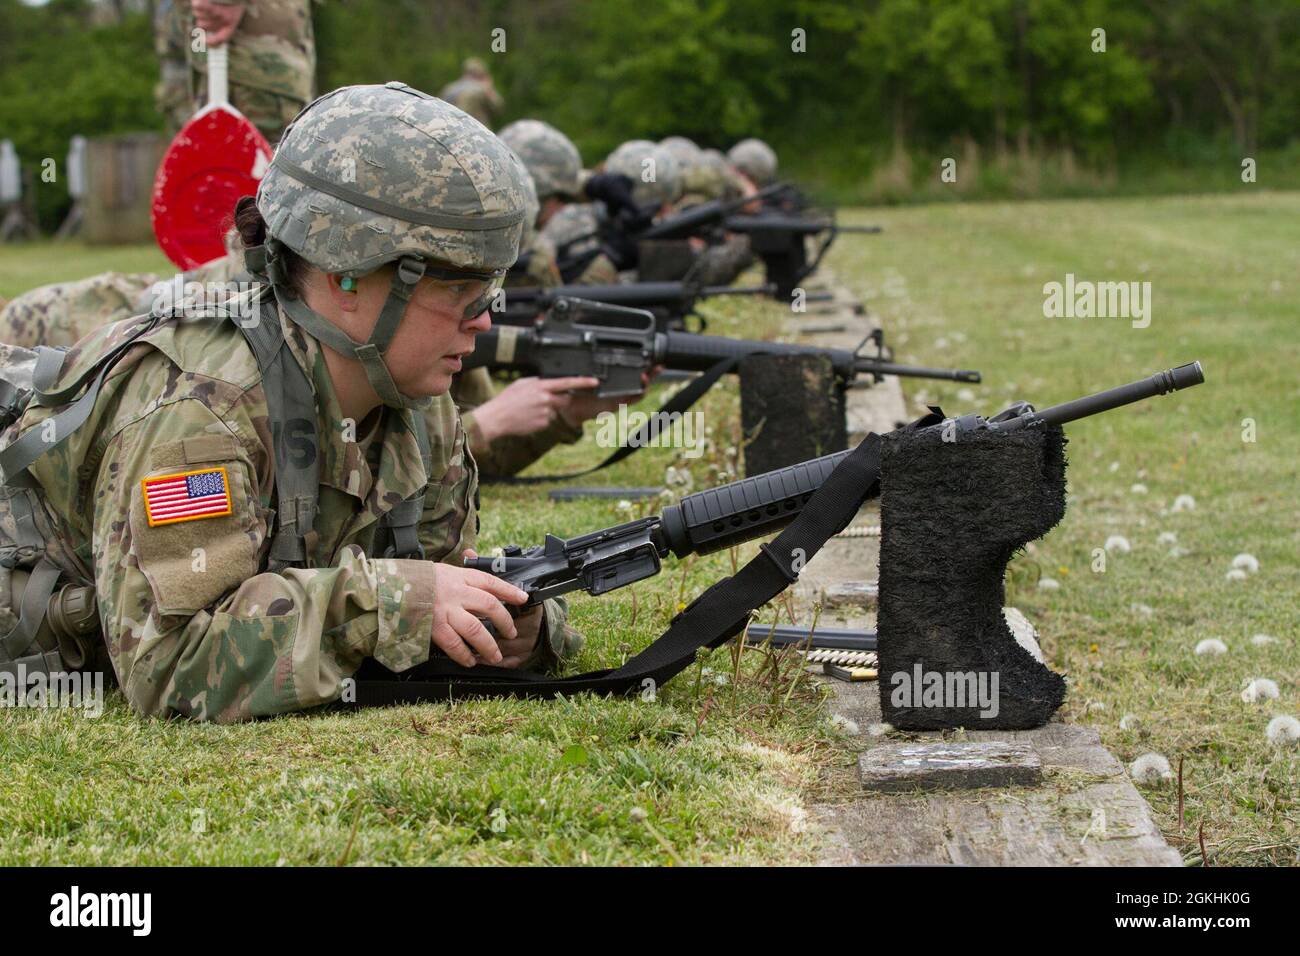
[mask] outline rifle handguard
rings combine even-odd
[[[663,511],[661,529],[664,541],[677,557],[715,552],[779,530],[789,523],[834,470],[852,452],[847,450],[689,495]]]

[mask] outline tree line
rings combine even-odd
[[[1300,5],[1292,0],[539,0],[430,3],[426,0],[327,0],[313,5],[318,51],[318,88],[398,78],[434,93],[454,77],[467,54],[486,58],[507,104],[507,117],[540,116],[569,133],[592,164],[623,139],[681,134],[720,148],[753,134],[772,142],[787,168],[851,195],[862,180],[892,176],[896,190],[876,193],[903,198],[934,174],[929,158],[975,159],[988,169],[1050,156],[1060,169],[1091,171],[1113,186],[1116,169],[1223,163],[1273,150],[1295,149],[1300,111]],[[12,138],[23,158],[62,157],[70,136],[162,127],[151,102],[155,77],[149,3],[54,0],[41,8],[0,0],[0,138]],[[57,213],[58,199],[42,206],[42,219]]]

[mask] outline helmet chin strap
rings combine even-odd
[[[371,386],[384,404],[392,408],[418,410],[428,407],[433,398],[409,398],[399,391],[383,359],[404,314],[408,303],[426,268],[423,260],[405,257],[398,261],[388,294],[369,338],[363,343],[355,341],[339,328],[309,308],[302,299],[289,294],[286,287],[273,281],[277,302],[291,320],[305,331],[335,351],[359,360]]]

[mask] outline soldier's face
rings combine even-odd
[[[444,394],[450,389],[452,377],[460,371],[463,357],[473,351],[475,335],[491,327],[487,308],[469,318],[465,316],[466,309],[482,296],[487,286],[481,281],[448,282],[424,278],[418,286],[409,303],[404,317],[384,358],[399,390],[408,397],[417,398]]]

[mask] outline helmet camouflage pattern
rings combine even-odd
[[[744,194],[745,184],[743,178],[731,165],[722,153],[714,149],[699,150],[695,160],[683,170],[683,203],[691,203],[709,200],[737,198]]]
[[[777,167],[777,158],[775,152],[764,141],[754,138],[748,138],[734,145],[727,155],[730,162],[756,185],[763,186],[775,179]]]
[[[523,119],[510,124],[497,134],[519,157],[531,176],[539,201],[555,196],[565,199],[575,199],[581,196],[580,180],[582,172],[582,163],[578,149],[568,137],[551,125],[535,119]]]
[[[648,140],[633,140],[624,143],[614,150],[604,162],[605,172],[620,173],[633,179],[633,196],[636,202],[644,204],[653,203],[660,205],[675,202],[682,194],[682,173],[681,166],[671,152]],[[648,178],[653,169],[653,179]]]
[[[525,194],[526,216],[520,248],[521,252],[530,245],[536,232],[536,222],[540,213],[540,204],[533,181],[530,177],[525,177]]]
[[[407,256],[449,268],[498,273],[508,268],[518,256],[527,215],[527,171],[509,148],[481,124],[450,104],[399,83],[344,87],[311,103],[289,126],[260,185],[256,204],[267,224],[268,234],[321,271],[355,277]]]
[[[681,136],[669,136],[659,141],[659,146],[672,154],[683,168],[688,168],[698,162],[701,152],[700,147],[689,138]]]

